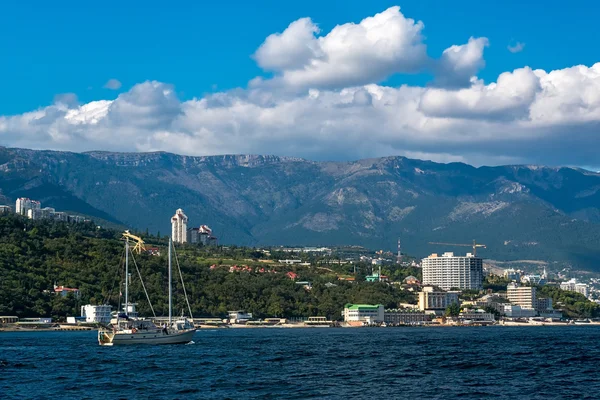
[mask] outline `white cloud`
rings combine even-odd
[[[441,58],[437,61],[436,70],[436,83],[438,86],[451,87],[464,87],[469,86],[470,79],[478,73],[485,65],[483,54],[484,48],[490,45],[487,37],[475,38],[471,37],[465,45],[454,45],[444,50]]]
[[[472,38],[464,45],[449,47],[438,61],[426,61],[421,35],[422,25],[404,17],[396,7],[358,23],[337,26],[327,36],[317,37],[318,30],[309,18],[296,21],[283,33],[269,37],[254,56],[262,67],[275,72],[275,81],[261,80],[248,88],[216,93],[187,101],[178,99],[172,86],[161,82],[142,82],[112,100],[99,100],[78,106],[72,96],[59,96],[52,105],[22,115],[0,117],[0,143],[7,146],[82,151],[92,150],[141,151],[161,150],[191,155],[235,153],[279,154],[317,159],[342,160],[398,154],[442,161],[463,161],[478,164],[519,163],[541,163],[598,166],[597,148],[600,144],[600,63],[590,66],[577,66],[549,72],[525,67],[500,74],[495,82],[485,82],[475,76],[483,64],[483,50],[487,45],[486,38]],[[391,87],[375,83],[383,76],[395,71],[408,71],[416,65],[436,65],[436,85]],[[370,55],[365,62],[360,63],[360,56]]]
[[[113,78],[108,80],[103,87],[107,89],[116,90],[120,89],[122,85],[120,81],[116,79]]]
[[[276,77],[267,83],[272,86],[284,85],[289,87],[304,88],[313,87],[334,88],[378,82],[395,73],[416,72],[421,70],[427,62],[426,48],[421,32],[424,25],[404,16],[396,5],[374,16],[363,19],[359,24],[351,23],[336,26],[325,36],[315,37],[320,29],[308,18],[303,18],[291,23],[283,33],[269,36],[256,52],[255,57],[261,67],[268,70],[276,71]],[[258,84],[265,84],[264,80],[258,80]]]
[[[518,53],[524,50],[525,46],[525,43],[519,42],[517,42],[514,46],[510,45],[507,46],[507,49],[512,53]]]
[[[480,80],[473,80],[471,87],[455,91],[443,89],[435,89],[429,90],[422,96],[420,108],[426,115],[435,117],[470,118],[490,120],[495,119],[517,119],[527,117],[531,105],[540,87],[540,79],[530,68],[526,67],[510,72],[505,72],[499,76],[497,82],[486,85]]]
[[[324,55],[321,50],[319,42],[314,35],[320,32],[318,27],[314,24],[310,18],[302,18],[291,23],[284,32],[270,35],[259,48],[256,52],[254,56],[259,66],[265,70],[282,71],[288,69],[293,69],[302,68],[309,64],[313,59],[321,59]]]

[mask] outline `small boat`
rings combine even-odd
[[[151,321],[143,318],[139,318],[135,309],[136,303],[129,303],[128,285],[129,239],[130,235],[126,231],[125,240],[125,249],[126,253],[125,262],[125,302],[122,313],[117,313],[115,322],[111,324],[111,329],[98,330],[98,341],[100,345],[105,346],[137,344],[183,344],[191,342],[196,330],[192,322],[184,317],[174,320],[172,316],[172,258],[171,254],[172,242],[169,237],[168,261],[169,301],[169,313],[168,322],[159,327]]]

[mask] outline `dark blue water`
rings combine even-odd
[[[597,339],[600,334],[600,327],[514,327],[456,328],[302,329],[227,329],[198,331],[191,345],[107,347],[97,346],[96,332],[46,332],[0,333],[0,399],[45,399],[68,398],[110,399],[279,398],[299,399],[310,398],[467,398],[479,398],[600,399],[600,346]]]

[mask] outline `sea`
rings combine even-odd
[[[318,328],[296,329],[259,328],[245,329],[202,329],[197,332],[192,343],[184,345],[102,347],[98,345],[95,331],[71,332],[0,332],[0,399],[331,399],[600,399],[600,326],[536,327],[492,327],[391,328]]]

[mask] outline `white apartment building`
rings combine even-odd
[[[175,243],[187,243],[187,227],[188,217],[184,213],[182,209],[177,209],[176,214],[171,218],[172,228],[172,241]]]
[[[434,285],[446,290],[455,289],[482,289],[483,275],[483,260],[468,253],[464,256],[456,256],[451,252],[447,252],[440,256],[435,253],[422,260],[423,285]]]
[[[106,324],[110,323],[111,317],[111,311],[112,307],[109,305],[92,305],[88,304],[88,305],[81,306],[81,316],[85,318],[85,322],[90,323],[99,323]]]
[[[346,304],[342,313],[345,322],[361,322],[369,324],[380,322],[384,322],[384,306],[380,304],[376,305],[358,304]]]
[[[503,309],[503,313],[510,318],[524,318],[535,317],[537,314],[537,310],[530,308],[524,308],[518,305],[505,304]]]
[[[566,282],[562,282],[560,285],[561,290],[576,292],[582,294],[587,297],[590,295],[589,285],[582,283],[578,283],[576,279],[574,278]]]
[[[463,321],[469,321],[481,323],[493,323],[495,320],[494,314],[480,310],[466,310],[459,313],[459,319]]]
[[[507,297],[511,304],[520,306],[521,308],[532,309],[536,309],[538,305],[536,297],[536,287],[528,287],[520,286],[516,283],[510,283],[507,287]]]
[[[56,212],[54,208],[48,207],[44,207],[46,208],[32,208],[27,210],[27,217],[34,220],[54,218]]]
[[[28,216],[28,210],[40,210],[42,204],[38,201],[32,200],[28,198],[19,198],[16,200],[15,213],[25,216]]]
[[[453,303],[459,304],[459,292],[455,291],[436,291],[431,285],[423,288],[421,292],[419,292],[419,310],[424,311],[443,311],[450,305]]]

